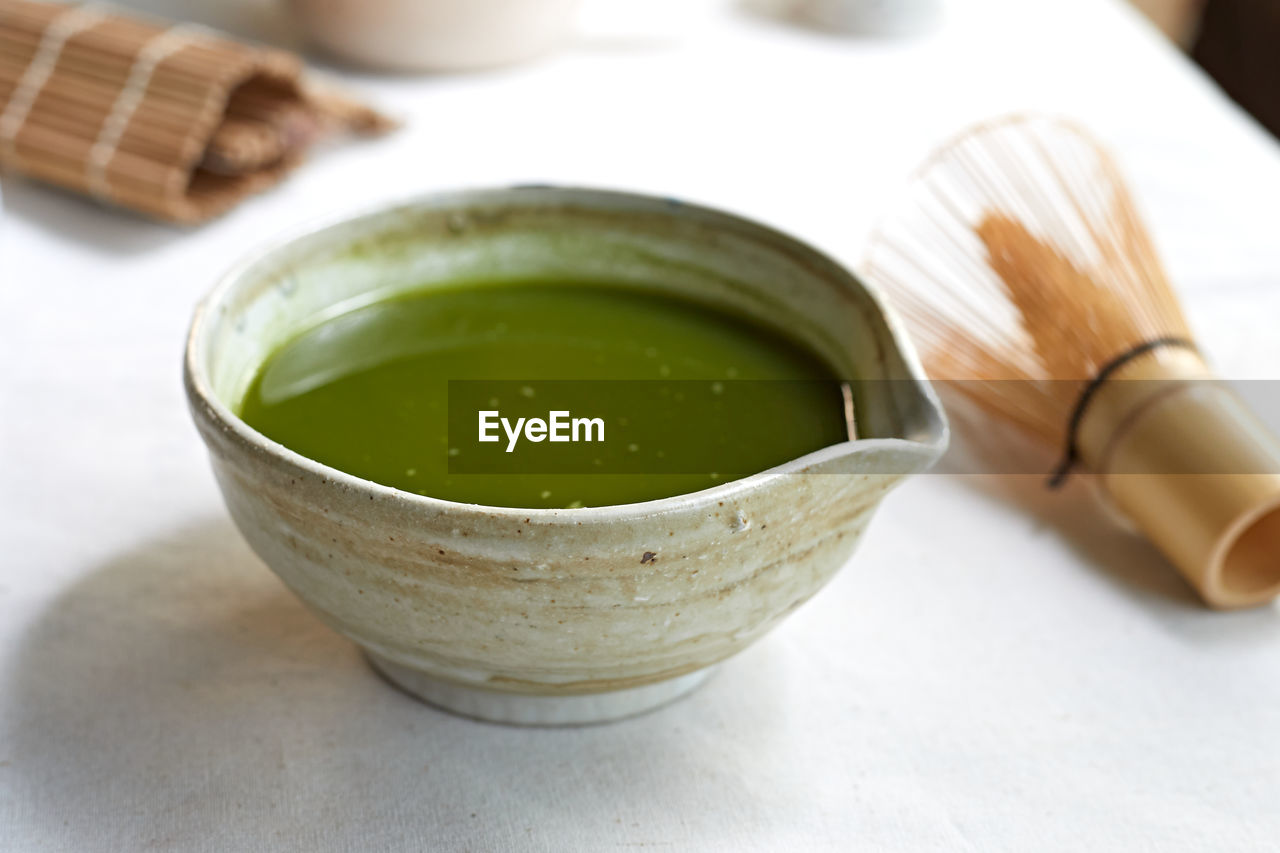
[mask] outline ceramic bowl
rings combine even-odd
[[[930,466],[944,449],[948,430],[937,402],[880,303],[850,272],[803,243],[745,219],[667,199],[580,189],[531,187],[436,194],[313,229],[250,257],[224,276],[195,312],[186,349],[184,385],[231,516],[254,551],[321,619],[357,643],[386,677],[421,699],[470,716],[515,723],[587,723],[629,715],[668,701],[702,681],[711,666],[749,645],[815,593],[848,560],[880,499],[905,476]],[[557,510],[469,505],[402,492],[320,465],[257,433],[233,413],[261,364],[278,345],[341,308],[406,290],[463,280],[524,277],[652,286],[747,314],[809,346],[844,375],[858,377],[858,439],[826,448],[779,467],[704,491],[631,505]]]

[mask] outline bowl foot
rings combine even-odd
[[[652,710],[687,694],[706,680],[715,667],[709,667],[658,683],[603,693],[559,696],[542,696],[500,692],[443,681],[396,663],[371,652],[365,652],[373,668],[402,690],[431,705],[462,716],[492,722],[516,725],[541,726],[575,725],[608,722]]]

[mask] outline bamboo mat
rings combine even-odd
[[[208,219],[281,179],[319,139],[339,133],[376,134],[390,129],[392,122],[365,106],[306,81],[299,57],[279,50],[247,45],[194,25],[170,25],[125,16],[96,5],[70,5],[22,0],[0,0],[0,166],[161,219],[189,224]]]

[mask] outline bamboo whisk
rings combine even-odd
[[[1073,468],[1095,473],[1108,496],[1170,559],[1210,606],[1239,607],[1267,602],[1280,593],[1280,444],[1207,368],[1114,161],[1085,133],[1067,122],[1041,117],[1010,117],[974,127],[935,154],[918,174],[900,211],[886,221],[872,239],[864,273],[883,288],[906,321],[930,376],[965,397],[993,417],[1013,424],[1062,453],[1049,484],[1058,485]]]

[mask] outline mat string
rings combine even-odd
[[[201,38],[213,35],[206,28],[191,24],[179,24],[155,35],[139,49],[126,81],[104,120],[86,161],[85,173],[89,191],[100,200],[111,201],[111,191],[107,171],[130,120],[143,100],[154,72],[162,61]]]
[[[17,160],[16,140],[33,106],[56,67],[64,46],[72,37],[99,24],[108,18],[108,12],[95,3],[69,8],[51,20],[45,28],[35,53],[12,92],[0,116],[0,148],[10,159]]]

